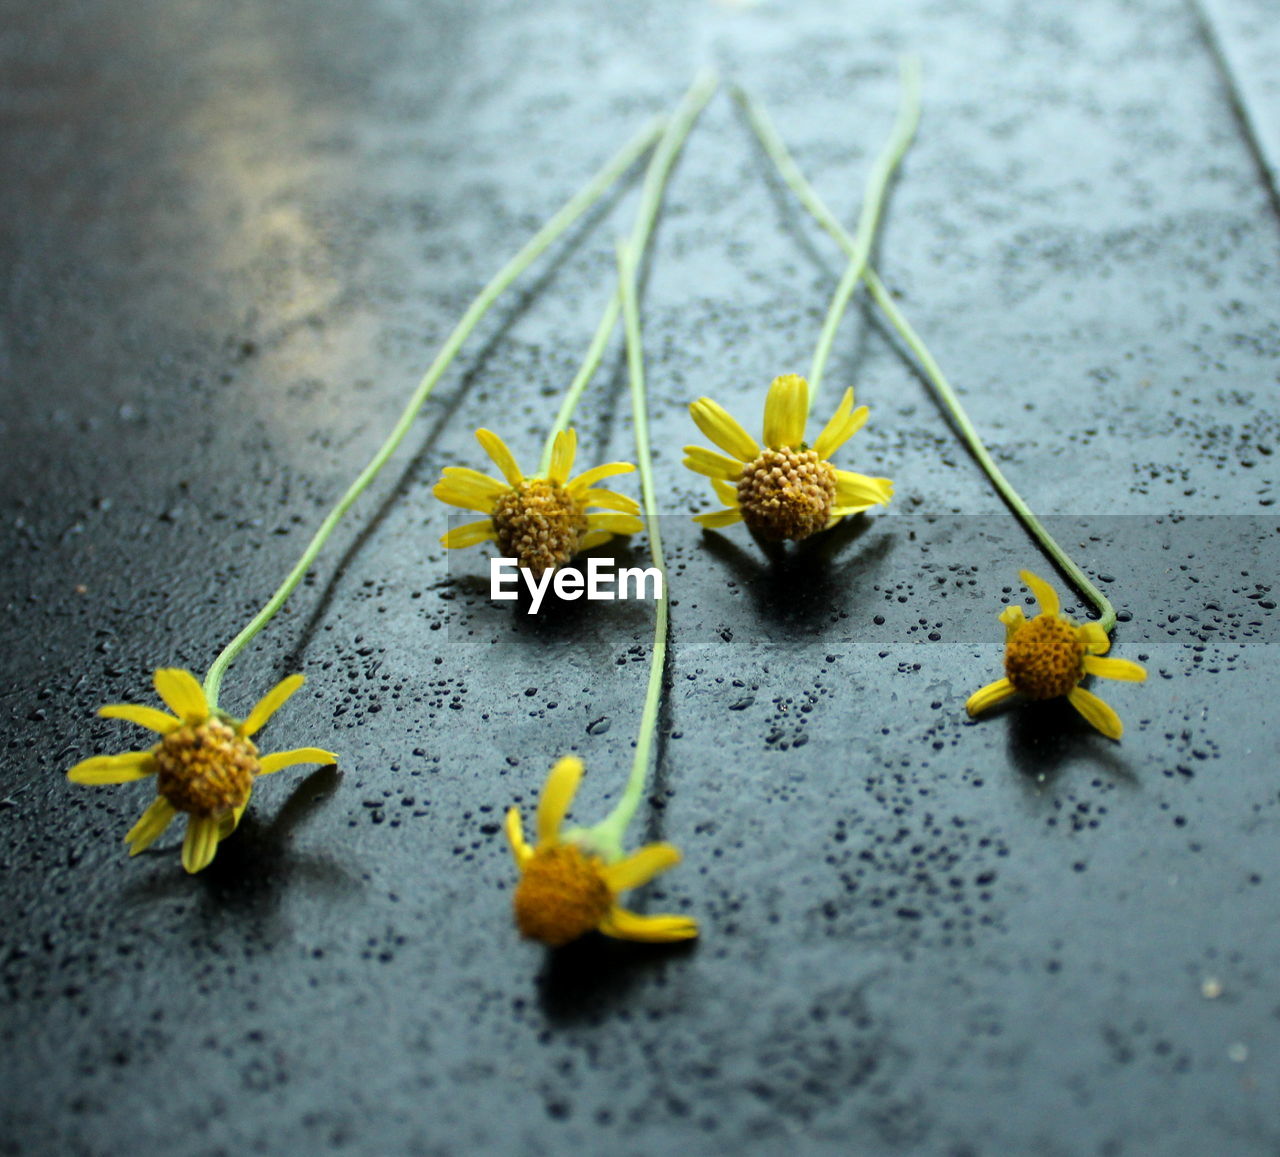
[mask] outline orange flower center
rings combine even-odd
[[[1083,678],[1084,642],[1077,627],[1061,617],[1042,615],[1032,619],[1017,630],[1007,642],[1005,656],[1006,675],[1016,690],[1033,699],[1046,699],[1067,695]]]
[[[588,530],[587,516],[581,504],[559,483],[546,479],[534,478],[523,481],[497,499],[491,518],[503,556],[516,558],[519,565],[539,576],[546,569],[564,566],[577,551],[582,537]]]
[[[752,531],[770,540],[800,540],[826,528],[836,493],[836,476],[834,468],[813,450],[767,449],[745,466],[737,485],[738,500],[743,520]]]
[[[524,867],[514,895],[515,922],[524,937],[541,941],[551,947],[559,947],[598,927],[612,906],[613,897],[600,871],[600,859],[586,855],[573,844],[558,844],[547,848],[535,849],[534,856]]]
[[[199,725],[187,725],[167,734],[153,750],[157,766],[157,791],[177,809],[202,818],[220,815],[247,802],[254,777],[259,772],[258,749],[251,741],[238,735],[232,727],[218,719],[212,718]]]

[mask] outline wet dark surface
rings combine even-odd
[[[1266,70],[1265,4],[1215,0],[1219,52],[1193,9],[1175,0],[854,4],[307,3],[53,2],[9,9],[0,43],[3,547],[0,994],[0,1154],[771,1152],[1127,1154],[1280,1153],[1276,576],[1280,227],[1267,177],[1279,107]],[[132,727],[92,716],[103,701],[149,701],[154,667],[204,668],[290,565],[321,516],[377,445],[449,328],[485,279],[647,115],[666,107],[708,60],[764,98],[810,179],[852,225],[866,167],[892,121],[897,53],[924,54],[925,121],[893,194],[876,264],[965,397],[1003,466],[1122,612],[1114,653],[1146,663],[1149,682],[1099,687],[1128,725],[1113,745],[1057,704],[965,720],[964,697],[1000,672],[1000,606],[1022,597],[1020,566],[1049,573],[944,424],[926,387],[871,312],[849,313],[815,417],[851,382],[873,417],[838,460],[897,480],[891,508],[772,563],[740,528],[705,536],[683,517],[710,497],[679,465],[691,398],[710,393],[754,427],[771,377],[806,367],[841,257],[780,189],[726,96],[709,107],[673,180],[642,299],[673,596],[672,655],[654,798],[633,834],[674,840],[687,858],[640,902],[701,919],[703,940],[674,950],[589,941],[553,957],[517,939],[508,917],[513,871],[498,825],[509,803],[531,804],[553,759],[573,749],[589,768],[576,815],[593,822],[624,780],[647,668],[652,608],[635,602],[554,608],[534,620],[486,599],[484,553],[441,551],[447,512],[429,493],[444,464],[482,464],[470,430],[493,424],[529,462],[609,292],[615,236],[630,225],[635,181],[577,230],[481,325],[391,466],[344,525],[284,614],[229,673],[223,702],[237,712],[294,668],[310,681],[265,732],[265,750],[315,743],[342,753],[339,770],[294,769],[263,783],[242,828],[200,877],[181,872],[175,835],[131,862],[120,841],[152,789],[68,785],[67,765],[136,742]],[[584,458],[631,456],[625,377],[613,354],[581,411]]]

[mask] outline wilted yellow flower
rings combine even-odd
[[[892,481],[837,469],[828,460],[861,427],[869,416],[866,405],[853,410],[853,389],[846,390],[838,409],[811,446],[804,439],[809,403],[809,388],[806,379],[790,373],[774,379],[765,402],[763,437],[764,448],[719,404],[704,396],[689,406],[697,427],[725,453],[687,445],[684,466],[711,479],[716,494],[728,509],[696,515],[694,520],[707,527],[720,528],[741,520],[755,533],[769,540],[799,540],[877,504],[887,504],[893,493]]]
[[[1059,596],[1047,582],[1025,569],[1019,576],[1038,601],[1040,613],[1028,621],[1020,604],[1006,607],[999,617],[1006,629],[1005,677],[984,687],[970,697],[965,707],[972,717],[1017,693],[1039,700],[1064,696],[1095,728],[1111,739],[1120,739],[1124,726],[1115,711],[1105,702],[1079,685],[1086,675],[1135,682],[1146,680],[1146,669],[1133,661],[1115,658],[1102,658],[1110,648],[1110,638],[1097,622],[1078,624],[1060,612]]]
[[[190,873],[201,871],[213,859],[218,842],[235,830],[250,797],[254,780],[295,764],[310,762],[328,764],[336,762],[336,755],[318,748],[302,748],[261,756],[251,738],[304,682],[303,675],[288,676],[263,697],[242,722],[220,711],[211,711],[199,681],[187,670],[170,668],[155,671],[154,682],[157,693],[174,714],[143,705],[121,704],[104,706],[97,714],[134,723],[161,734],[161,741],[148,750],[87,758],[66,772],[72,782],[91,785],[114,784],[155,776],[158,796],[126,836],[132,856],[146,849],[163,833],[178,811],[188,815],[182,854],[183,867]]]
[[[531,848],[525,841],[519,808],[511,807],[506,816],[506,833],[521,876],[514,895],[515,919],[521,934],[557,948],[593,930],[618,939],[652,942],[673,942],[697,937],[697,923],[692,918],[672,915],[642,916],[617,905],[617,895],[641,885],[680,862],[681,854],[671,843],[653,843],[609,864],[585,843],[561,835],[561,827],[584,772],[581,759],[566,756],[552,766],[536,811],[536,844]]]
[[[440,540],[448,548],[461,548],[487,541],[496,541],[503,557],[512,557],[536,575],[565,565],[577,553],[603,543],[616,534],[633,534],[643,529],[638,503],[630,497],[595,485],[604,478],[633,471],[634,465],[618,461],[597,466],[569,480],[578,444],[573,428],[557,433],[547,475],[523,476],[511,451],[497,434],[481,427],[475,436],[502,474],[506,482],[467,467],[446,467],[433,492],[437,498],[451,505],[484,513],[486,518],[451,529]]]

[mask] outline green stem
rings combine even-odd
[[[381,470],[405,436],[431,392],[463,344],[498,296],[571,226],[602,197],[609,187],[653,144],[663,130],[666,118],[657,118],[642,129],[563,206],[485,286],[454,329],[418,385],[388,437],[325,518],[295,565],[264,606],[218,655],[205,676],[204,691],[211,708],[216,709],[220,685],[227,668],[251,640],[269,623],[297,586],[346,511]]]
[[[625,331],[637,459],[641,482],[642,500],[652,559],[661,577],[661,594],[657,601],[653,646],[646,693],[638,729],[632,768],[622,796],[607,817],[592,829],[592,838],[607,856],[620,856],[623,836],[643,798],[661,695],[667,646],[669,615],[667,570],[660,536],[648,425],[643,353],[635,284],[637,252],[627,242],[618,242],[619,291]]]
[[[862,207],[852,245],[848,250],[850,260],[832,298],[814,355],[809,377],[810,403],[817,396],[840,322],[850,299],[865,271],[879,221],[889,180],[911,141],[919,122],[920,112],[920,62],[918,57],[911,55],[903,58],[900,71],[900,98],[896,120],[889,139],[879,155],[867,177]]]
[[[936,360],[907,321],[874,271],[868,267],[863,274],[869,293],[917,359],[967,447],[1010,508],[1065,576],[1098,609],[1100,625],[1110,634],[1117,620],[1113,605],[1047,531],[992,458]],[[822,227],[852,256],[855,252],[855,241],[837,220],[799,170],[778,133],[761,108],[744,93],[740,96],[753,128],[780,175]]]
[[[651,237],[670,172],[688,135],[701,112],[716,90],[718,78],[713,70],[702,70],[674,112],[647,168],[637,217],[629,241],[638,265]],[[567,428],[584,391],[598,369],[619,317],[621,305],[616,289],[611,295],[582,363],[565,396],[546,440],[539,469],[542,475],[549,471],[556,435]]]

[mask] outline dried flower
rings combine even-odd
[[[158,796],[125,837],[133,856],[144,850],[162,834],[178,811],[188,815],[182,854],[183,867],[191,874],[200,871],[212,861],[219,841],[235,830],[250,797],[254,780],[292,765],[310,762],[325,764],[336,762],[336,755],[318,748],[300,748],[261,756],[251,738],[304,682],[303,675],[289,676],[268,692],[242,721],[210,707],[200,683],[186,669],[166,668],[155,671],[154,682],[157,693],[174,714],[143,705],[121,704],[103,706],[97,714],[134,723],[161,734],[161,741],[147,750],[87,758],[66,772],[72,782],[93,785],[124,783],[154,775]]]
[[[613,938],[650,942],[673,942],[697,937],[698,930],[695,919],[672,915],[642,916],[617,905],[618,894],[641,885],[680,862],[681,854],[672,844],[654,843],[609,863],[593,846],[587,831],[564,834],[560,830],[584,772],[581,759],[565,756],[553,766],[542,792],[536,814],[537,843],[531,848],[525,841],[519,808],[511,807],[506,816],[506,833],[521,876],[514,895],[515,919],[521,934],[557,948],[595,929]]]
[[[765,401],[763,447],[719,404],[704,396],[689,406],[691,415],[699,428],[725,455],[698,446],[686,446],[685,467],[708,477],[726,509],[695,515],[695,521],[714,529],[742,520],[755,533],[769,540],[801,540],[873,505],[888,503],[894,490],[891,480],[836,469],[828,459],[867,421],[868,408],[853,409],[853,389],[846,390],[838,409],[811,446],[803,440],[809,405],[809,386],[804,378],[791,373],[774,379]]]
[[[506,482],[467,467],[447,467],[432,493],[447,504],[484,513],[487,518],[451,529],[440,541],[448,548],[461,548],[487,541],[496,541],[503,557],[512,557],[536,575],[563,566],[577,553],[603,543],[616,534],[631,534],[643,529],[636,500],[595,484],[605,478],[635,470],[630,463],[616,462],[596,466],[569,481],[578,442],[572,428],[557,434],[547,475],[523,476],[510,449],[497,434],[482,428],[476,431],[477,439],[503,475]]]
[[[1047,582],[1025,569],[1019,576],[1040,605],[1040,613],[1028,621],[1020,604],[1007,607],[999,616],[1006,629],[1005,677],[973,693],[965,706],[972,717],[1017,693],[1039,700],[1065,696],[1089,723],[1109,738],[1120,739],[1124,725],[1110,705],[1079,685],[1086,675],[1141,683],[1147,677],[1144,667],[1129,660],[1101,657],[1111,648],[1107,632],[1096,622],[1077,623],[1061,613],[1058,595]]]

